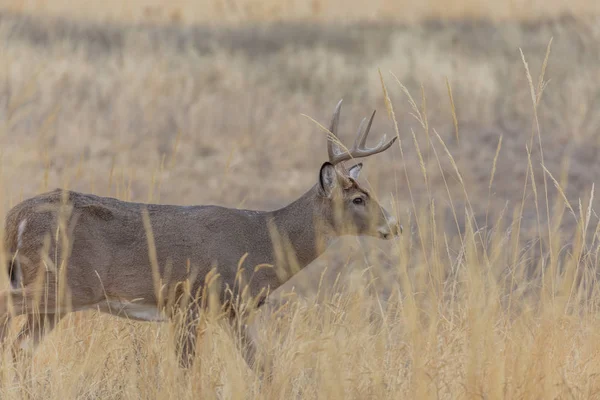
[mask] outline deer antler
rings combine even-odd
[[[389,148],[395,141],[398,137],[394,137],[386,143],[386,135],[384,135],[378,145],[372,148],[366,147],[366,142],[375,114],[374,110],[365,128],[366,118],[363,118],[359,126],[357,136],[353,146],[350,150],[340,148],[341,143],[337,135],[337,131],[342,103],[340,99],[335,109],[329,129],[330,133],[328,140],[327,146],[330,164],[335,165],[351,159],[365,157],[382,152]]]

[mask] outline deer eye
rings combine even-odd
[[[364,199],[360,197],[358,197],[353,199],[353,204],[358,205],[363,205],[364,203]]]

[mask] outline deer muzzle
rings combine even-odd
[[[379,234],[382,239],[390,239],[399,236],[403,231],[402,227],[394,217],[386,215],[385,224],[379,228],[378,231]]]

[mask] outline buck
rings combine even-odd
[[[23,201],[10,210],[5,221],[5,244],[7,273],[10,286],[0,297],[0,340],[4,341],[11,317],[26,314],[27,320],[13,343],[13,349],[35,348],[43,337],[70,311],[93,309],[140,321],[164,321],[174,317],[174,310],[184,310],[181,327],[185,331],[177,340],[178,359],[183,368],[193,361],[199,316],[206,305],[207,286],[215,287],[219,304],[229,304],[227,317],[233,321],[240,310],[235,300],[246,294],[250,309],[260,307],[266,296],[319,256],[334,238],[344,235],[368,235],[387,240],[401,233],[397,221],[357,181],[362,163],[346,168],[343,162],[383,152],[391,146],[396,138],[386,141],[385,134],[377,146],[368,149],[366,142],[375,114],[361,122],[354,146],[349,150],[341,145],[337,136],[342,100],[335,109],[329,130],[327,145],[329,160],[321,165],[317,183],[296,201],[276,211],[257,211],[227,208],[214,205],[182,206],[133,203],[110,198],[58,189]]]

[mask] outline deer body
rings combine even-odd
[[[195,301],[216,271],[220,302],[225,303],[243,291],[260,304],[269,291],[273,291],[321,254],[333,238],[343,235],[370,235],[387,239],[398,233],[397,223],[356,181],[362,165],[358,164],[348,170],[340,169],[341,162],[353,157],[362,157],[386,150],[394,140],[369,150],[364,145],[373,116],[366,129],[363,120],[354,150],[342,152],[330,139],[328,146],[330,161],[321,166],[318,183],[290,205],[274,211],[252,211],[213,206],[179,206],[135,203],[58,189],[23,201],[10,210],[6,218],[5,249],[11,257],[8,267],[11,289],[0,296],[0,340],[10,319],[9,296],[13,303],[12,314],[28,314],[28,319],[14,346],[20,346],[23,339],[32,335],[34,345],[69,311],[94,309],[137,320],[160,321],[169,318],[169,310],[164,308],[167,302],[191,295]],[[187,365],[193,352],[195,340],[195,324],[190,322],[184,342],[180,344],[183,365]],[[341,102],[334,113],[330,131],[335,138]],[[67,288],[68,304],[59,298],[61,285]],[[294,257],[285,257],[279,248],[287,246]],[[152,241],[148,236],[147,221],[151,225]],[[189,282],[187,291],[183,291],[181,282]],[[158,270],[159,290],[153,266]],[[189,322],[195,320],[196,312],[191,312]]]
[[[301,268],[313,261],[320,253],[311,221],[314,217],[312,190],[287,207],[271,212],[234,209],[216,206],[180,206],[134,203],[93,195],[69,192],[67,202],[73,207],[67,225],[73,225],[71,250],[66,274],[75,308],[105,307],[104,303],[111,300],[136,301],[141,305],[157,305],[145,227],[142,217],[143,210],[147,210],[152,227],[158,267],[162,278],[175,282],[183,282],[194,274],[197,278],[193,285],[196,290],[201,288],[211,268],[215,267],[221,278],[222,286],[234,287],[240,259],[246,254],[242,267],[252,296],[257,296],[263,288],[274,290],[282,284],[274,268],[268,267],[253,270],[258,265],[276,266],[268,221],[272,221],[282,231],[288,232]],[[45,237],[52,242],[47,251],[52,264],[57,253],[60,266],[61,248],[60,237],[56,240],[57,221],[56,215],[62,204],[62,189],[57,189],[19,203],[8,213],[6,228],[7,232],[18,232],[18,224],[25,224],[20,235],[7,236],[6,248],[13,254],[19,253],[22,286],[31,287],[37,279]],[[57,273],[48,270],[47,275],[52,285]],[[54,302],[49,301],[47,307],[55,313]],[[41,204],[49,211],[36,211]],[[57,266],[49,266],[52,271]]]

